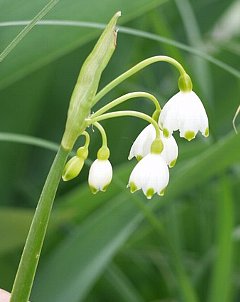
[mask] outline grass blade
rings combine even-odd
[[[85,296],[108,263],[133,232],[144,216],[139,210],[134,203],[129,202],[129,194],[125,191],[116,198],[113,198],[110,202],[103,206],[75,229],[74,233],[60,245],[46,261],[42,269],[38,275],[33,297],[33,301],[59,301],[57,302],[68,301],[75,302],[84,301]],[[160,203],[153,203],[153,207],[157,208],[170,201],[180,194],[186,193],[197,185],[206,181],[239,159],[239,153],[240,141],[238,136],[231,134],[223,139],[208,150],[185,165],[176,172],[171,183],[165,199]],[[125,178],[129,172],[129,164],[122,172]],[[140,193],[135,196],[140,198]],[[227,152],[229,156],[224,156]],[[201,173],[204,169],[205,173]]]
[[[136,288],[132,285],[130,281],[125,274],[121,271],[119,267],[113,264],[111,264],[109,268],[107,270],[105,276],[109,283],[115,288],[119,295],[123,300],[121,301],[126,302],[130,302],[128,301],[135,302],[142,302],[144,301],[142,297],[139,294]]]
[[[59,146],[58,144],[39,138],[34,137],[26,135],[13,133],[5,133],[1,132],[0,135],[0,141],[5,142],[9,142],[25,144],[35,146],[40,147],[53,151],[57,151]]]
[[[204,44],[202,40],[200,30],[193,10],[189,0],[174,0],[177,6],[181,16],[182,21],[184,25],[185,31],[189,41],[190,45],[196,49],[204,49]],[[198,57],[193,57],[193,67],[195,71],[195,75],[201,88],[201,90],[205,97],[211,100],[212,94],[212,89],[211,91],[212,83],[208,65],[206,61]]]
[[[232,271],[233,241],[233,236],[232,238],[234,223],[234,216],[233,199],[231,191],[231,185],[229,179],[225,176],[220,179],[217,190],[218,194],[217,193],[218,198],[216,202],[217,214],[218,217],[216,229],[218,234],[215,265],[212,277],[212,280],[209,293],[209,302],[225,302],[232,301],[231,296],[232,283],[231,280]]]
[[[226,71],[231,74],[235,77],[240,79],[240,72],[233,67],[219,60],[197,48],[192,47],[174,40],[160,36],[159,35],[140,30],[127,27],[119,26],[119,31],[126,34],[136,36],[158,42],[165,43],[186,51],[192,54],[200,57],[208,61]],[[87,22],[67,20],[45,20],[37,23],[37,25],[63,26],[78,27],[95,28],[100,29],[104,28],[105,24],[99,23]],[[27,24],[30,22],[26,20],[22,20],[23,21],[0,22],[0,26],[13,26]]]
[[[2,52],[0,55],[0,62],[2,62],[7,56],[20,42],[31,30],[36,24],[36,23],[44,17],[59,1],[60,0],[51,0],[36,16],[32,19],[20,33],[16,36]]]
[[[52,301],[65,302],[67,301],[76,302],[84,301],[86,295],[88,291],[102,271],[112,258],[115,253],[135,229],[142,216],[138,213],[132,215],[136,210],[133,204],[128,202],[128,198],[121,196],[112,200],[111,204],[107,204],[94,214],[75,230],[75,231],[50,257],[38,275],[36,285],[32,299],[37,302],[43,301],[48,302]],[[44,276],[48,276],[47,280]]]

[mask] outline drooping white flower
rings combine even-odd
[[[159,121],[160,126],[163,128],[163,132],[166,137],[170,136],[173,131],[180,130],[180,136],[185,138],[189,141],[195,137],[199,130],[206,138],[209,134],[208,119],[206,112],[202,103],[198,96],[192,91],[184,92],[180,91],[172,97],[164,106],[160,114]]]
[[[140,161],[137,164],[134,168],[130,176],[128,185],[132,193],[142,188],[142,190],[148,199],[149,199],[156,193],[161,196],[164,194],[164,190],[168,184],[169,180],[169,172],[168,167],[166,163],[161,154],[157,154],[149,153]]]
[[[112,166],[109,160],[104,160],[96,159],[92,164],[90,168],[88,180],[89,185],[91,190],[94,194],[98,192],[98,191],[102,191],[105,192],[112,179]]]
[[[129,160],[135,157],[139,160],[146,156],[146,155],[150,153],[151,145],[156,136],[156,132],[153,125],[151,124],[150,124],[142,130],[142,131],[138,136],[134,142],[131,148],[128,158]],[[169,166],[173,167],[175,163],[178,156],[178,147],[176,142],[173,136],[166,138],[161,131],[161,138],[164,147],[162,152],[161,155]]]

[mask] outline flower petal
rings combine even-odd
[[[131,148],[130,153],[128,158],[129,160],[133,158],[134,157],[143,157],[147,155],[150,151],[150,148],[153,141],[156,135],[155,129],[154,128],[152,124],[149,125],[143,129],[134,142]]]

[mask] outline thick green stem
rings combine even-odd
[[[127,110],[125,111],[119,111],[108,113],[103,114],[103,115],[92,118],[86,119],[86,122],[90,125],[102,120],[113,118],[117,117],[130,116],[136,117],[145,120],[153,125],[156,131],[156,139],[160,139],[160,129],[158,123],[152,118],[146,114],[141,112],[135,111]]]
[[[111,90],[118,85],[128,78],[136,73],[142,69],[154,63],[159,62],[166,62],[171,64],[178,69],[179,72],[181,76],[184,76],[186,73],[183,67],[179,62],[172,58],[167,56],[155,56],[144,60],[122,74],[112,81],[107,85],[94,97],[93,104],[95,104],[104,96]]]
[[[120,104],[128,100],[141,97],[146,98],[151,101],[152,101],[156,108],[156,110],[160,112],[162,110],[158,101],[152,94],[144,92],[131,92],[133,93],[128,93],[112,101],[104,106],[93,114],[90,116],[93,118],[97,116],[101,115],[107,111]]]
[[[34,278],[40,255],[49,219],[53,203],[55,196],[61,177],[62,173],[69,151],[60,146],[50,170],[41,194],[35,214],[33,218],[32,222],[25,245],[18,269],[13,286],[11,298],[10,302],[27,302],[29,298]]]

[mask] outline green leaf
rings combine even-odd
[[[48,259],[46,264],[37,276],[36,281],[36,286],[33,291],[32,299],[35,301],[59,301],[57,302],[66,301],[76,302],[83,301],[89,289],[113,256],[119,249],[129,236],[135,229],[141,218],[141,214],[136,211],[136,207],[128,201],[128,197],[125,194],[111,200],[111,204],[107,204],[81,224],[69,238],[53,253],[52,257]]]
[[[25,240],[33,217],[34,211],[30,209],[13,208],[1,207],[0,210],[0,236],[1,240],[0,251],[0,255],[5,254],[18,248],[23,246]],[[68,222],[73,215],[71,211],[66,210],[64,211],[56,211],[53,213],[51,222],[48,230],[50,234],[55,231],[62,224]]]
[[[184,165],[178,168],[173,178],[170,182],[169,189],[166,193],[166,201],[169,201],[177,195],[188,191],[198,184],[200,184],[206,181],[214,175],[215,175],[227,168],[229,166],[239,161],[240,135],[236,135],[235,133],[230,133],[207,149],[198,156],[190,160]]]
[[[193,47],[204,50],[206,52],[207,52],[206,48],[204,49],[204,43],[202,39],[200,29],[196,18],[195,13],[189,0],[174,0],[178,8],[185,30],[189,43]],[[208,62],[198,57],[193,57],[192,59],[195,76],[198,80],[199,85],[201,89],[202,94],[210,103],[212,96],[212,81],[208,64]]]
[[[120,297],[122,302],[130,302],[128,301],[135,302],[142,302],[144,301],[142,297],[140,295],[137,290],[130,281],[127,277],[120,269],[117,265],[111,264],[109,268],[107,270],[105,274],[105,277],[108,281],[115,289]]]
[[[232,190],[232,185],[227,176],[223,176],[220,180],[216,189],[217,193],[216,208],[218,219],[216,227],[218,236],[216,247],[216,254],[215,263],[212,275],[212,279],[210,285],[209,295],[208,300],[210,302],[223,302],[232,301],[231,293],[232,289],[232,284],[231,280],[232,272],[233,250],[233,241],[234,213]]]
[[[26,238],[28,229],[30,225],[33,212],[32,210],[21,209],[1,208],[0,213],[0,235],[1,241],[0,250],[0,254],[3,254],[20,246],[24,244],[24,239]]]

